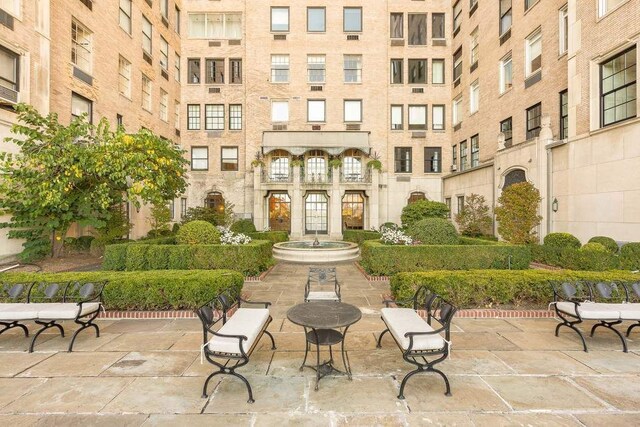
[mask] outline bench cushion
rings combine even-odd
[[[415,310],[408,308],[383,308],[381,311],[382,317],[390,331],[403,350],[407,350],[411,340],[403,335],[408,332],[429,332],[434,330],[428,323],[417,314]],[[442,349],[445,345],[445,341],[440,334],[414,336],[412,350],[437,350]]]
[[[620,319],[620,309],[618,304],[608,304],[602,303],[582,302],[578,308],[578,312],[582,319],[597,320],[616,320]],[[559,311],[573,315],[577,315],[575,304],[571,302],[562,301],[555,304]]]
[[[260,334],[268,320],[269,316],[269,309],[239,308],[217,332],[221,334],[232,335],[244,335],[249,339],[242,342],[244,352],[247,354]],[[208,349],[213,352],[218,352],[240,354],[239,341],[237,338],[218,337],[214,335],[208,343]]]
[[[615,310],[619,312],[621,320],[636,320],[640,321],[640,303],[623,303],[619,304],[602,304],[608,306],[611,310]]]
[[[4,303],[0,305],[0,320],[9,321],[34,320],[38,318],[38,314],[37,309],[34,304],[18,303]]]
[[[313,291],[308,293],[307,300],[311,301],[312,300],[335,301],[339,301],[340,299],[335,292],[331,291],[321,292],[323,291]]]
[[[38,319],[49,320],[72,320],[78,318],[79,306],[75,303],[37,303],[39,304],[32,304],[37,307]],[[94,302],[96,303],[86,303],[82,305],[82,311],[79,315],[82,316],[94,313],[100,309],[100,303]]]

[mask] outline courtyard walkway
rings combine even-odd
[[[384,328],[379,316],[382,294],[389,292],[386,283],[369,284],[351,264],[337,268],[343,285],[343,301],[360,306],[364,317],[350,329],[346,343],[354,375],[353,382],[343,377],[324,377],[317,392],[313,390],[314,371],[298,369],[305,349],[302,329],[286,321],[286,309],[302,300],[307,267],[280,263],[263,283],[246,284],[245,289],[253,299],[273,301],[271,330],[279,350],[272,352],[266,336],[246,367],[238,371],[250,378],[256,402],[248,405],[245,386],[237,379],[226,377],[216,383],[209,399],[201,399],[201,386],[211,367],[200,363],[201,328],[198,320],[138,320],[100,321],[102,336],[98,340],[89,333],[81,335],[72,354],[64,351],[68,342],[53,333],[43,336],[32,355],[25,352],[28,342],[17,330],[0,336],[0,424],[14,426],[37,425],[130,425],[253,425],[257,426],[310,425],[583,425],[636,425],[640,416],[640,334],[635,331],[629,354],[621,353],[619,341],[603,329],[588,341],[591,351],[584,354],[576,336],[565,329],[559,338],[553,337],[554,320],[456,319],[451,359],[438,366],[450,376],[453,397],[445,397],[441,378],[429,375],[414,376],[407,386],[405,402],[396,399],[400,379],[412,367],[404,362],[392,338],[384,337],[382,350],[375,350],[375,337]]]

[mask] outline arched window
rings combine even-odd
[[[342,200],[342,216],[344,229],[364,229],[364,216],[365,200],[362,193],[346,193]]]
[[[409,198],[408,203],[409,204],[422,200],[426,200],[426,198],[425,193],[421,192],[412,192]]]
[[[290,157],[288,152],[283,150],[276,150],[271,153],[270,170],[270,177],[272,181],[288,181],[290,176]]]
[[[305,182],[317,182],[324,183],[328,181],[327,166],[327,162],[324,151],[319,150],[313,150],[308,153],[306,165],[305,176]]]
[[[357,182],[362,181],[363,177],[362,156],[360,150],[350,149],[345,151],[343,159],[343,174],[345,181],[349,182],[353,181]]]
[[[522,169],[514,169],[506,174],[504,180],[504,184],[503,189],[505,189],[512,185],[517,183],[526,182],[526,172]]]
[[[220,192],[212,192],[208,193],[205,199],[205,207],[212,208],[217,212],[223,213],[225,209],[225,200]]]

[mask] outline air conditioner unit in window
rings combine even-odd
[[[0,105],[12,105],[18,103],[18,92],[0,85]]]
[[[450,170],[451,168],[452,173],[453,172],[457,171],[457,165],[453,164],[452,163]]]

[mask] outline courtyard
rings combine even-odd
[[[231,376],[215,377],[208,400],[201,397],[202,383],[213,367],[200,361],[199,349],[202,343],[201,325],[197,319],[100,320],[101,336],[98,340],[90,333],[80,334],[73,353],[66,353],[67,339],[50,332],[40,338],[33,354],[25,352],[29,341],[14,329],[0,338],[0,420],[3,425],[275,425],[633,425],[640,413],[640,343],[635,332],[629,341],[630,351],[626,354],[620,350],[619,340],[609,331],[600,330],[589,342],[589,354],[582,351],[577,336],[565,328],[557,339],[553,334],[555,319],[493,319],[455,318],[452,333],[452,354],[440,367],[450,378],[453,396],[446,397],[441,379],[434,375],[417,375],[408,383],[404,402],[396,398],[401,378],[412,368],[404,361],[389,334],[383,340],[381,349],[375,349],[377,335],[385,328],[378,314],[389,288],[385,282],[369,282],[351,263],[337,266],[342,286],[342,300],[361,308],[363,318],[351,328],[346,340],[347,353],[353,372],[352,382],[342,375],[322,378],[318,392],[313,390],[315,375],[310,369],[298,370],[304,354],[303,329],[286,320],[287,309],[303,300],[307,265],[279,263],[262,282],[246,283],[243,290],[253,300],[273,301],[270,311],[274,319],[269,328],[276,340],[277,350],[271,351],[268,338],[264,336],[248,365],[238,371],[251,381],[256,403],[247,404],[245,385]],[[69,333],[74,326],[64,325]]]

